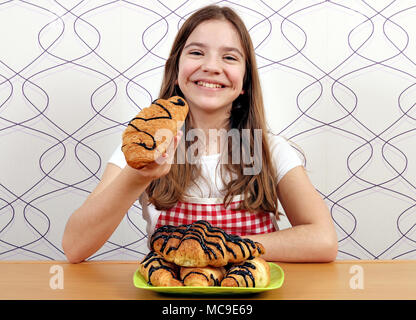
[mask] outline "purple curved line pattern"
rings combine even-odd
[[[371,142],[376,139],[383,141],[382,152],[382,157],[398,175],[390,179],[378,184],[373,183],[357,176],[360,180],[369,184],[373,187],[377,187],[390,192],[409,198],[414,201],[414,198],[408,196],[389,188],[385,188],[384,185],[400,177],[401,178],[407,181],[404,177],[403,174],[407,168],[408,162],[407,158],[404,152],[403,152],[389,142],[396,137],[393,137],[387,141],[381,137],[381,136],[400,121],[406,115],[403,114],[384,130],[378,134],[371,132],[375,137],[367,142]],[[394,148],[402,154],[404,158],[405,164],[402,171],[400,172],[388,161],[385,155],[385,150],[386,144]],[[371,59],[365,58],[369,60],[375,64],[373,65],[381,65],[390,68],[394,69],[396,71],[404,73],[413,77],[413,76],[404,71],[389,66],[385,64],[387,61],[392,59],[404,53],[402,52],[407,48],[408,41],[407,42],[404,48],[400,49],[395,45],[399,52],[395,55],[384,60],[380,61],[374,61]],[[390,18],[382,17],[386,19],[383,25],[383,32],[386,37],[391,41],[386,33],[385,28],[386,22],[391,20]],[[376,258],[378,258],[383,254],[387,252],[391,247],[401,239],[399,238],[396,242],[377,256]],[[409,39],[408,35],[403,28],[396,24],[398,26],[406,33],[407,40]],[[381,11],[385,10],[388,6],[376,13],[376,14],[380,14]],[[410,231],[414,226],[413,226],[407,231]],[[401,231],[402,237],[405,236]],[[400,12],[404,12],[406,10],[403,10]],[[407,212],[409,208],[404,211]],[[409,108],[408,112],[411,110]],[[367,128],[369,131],[372,131]],[[400,134],[396,136],[400,136]],[[392,3],[388,4],[391,5]]]
[[[407,101],[416,87],[416,76],[410,66],[416,67],[416,60],[410,48],[416,37],[402,19],[416,10],[416,4],[406,6],[395,0],[376,8],[371,2],[319,1],[310,2],[257,0],[248,2],[235,0],[231,1],[199,1],[200,6],[212,3],[234,7],[242,16],[250,18],[249,32],[253,34],[260,75],[277,69],[300,78],[305,85],[298,89],[287,107],[297,112],[291,120],[281,124],[277,131],[302,147],[305,138],[316,139],[315,134],[329,132],[339,137],[340,146],[345,155],[343,164],[338,164],[345,175],[328,189],[326,185],[317,185],[317,189],[328,204],[339,238],[339,257],[358,259],[401,259],[414,257],[416,249],[415,224],[415,205],[416,182],[412,174],[412,141],[416,133],[416,103]],[[186,0],[173,3],[165,0],[149,1],[105,1],[98,3],[81,0],[71,3],[55,0],[47,7],[28,1],[13,2],[7,1],[0,2],[0,14],[15,6],[39,12],[48,20],[36,30],[38,50],[23,67],[15,67],[12,62],[0,58],[0,139],[13,139],[15,133],[21,132],[29,137],[28,142],[42,140],[46,145],[32,161],[37,164],[37,171],[23,191],[17,191],[0,176],[0,260],[20,255],[44,259],[64,259],[59,236],[52,234],[65,222],[57,213],[43,208],[46,204],[64,194],[74,197],[81,195],[86,197],[99,179],[106,161],[101,150],[94,143],[115,132],[121,133],[130,119],[115,120],[110,113],[132,107],[139,110],[143,107],[132,92],[137,89],[149,104],[158,92],[142,80],[156,73],[162,74],[166,58],[158,48],[174,39],[168,39],[169,34],[177,30],[186,18],[198,9],[193,1]],[[302,17],[326,11],[337,10],[347,17],[354,17],[358,22],[347,30],[344,43],[346,52],[330,52],[340,54],[344,57],[328,70],[308,54],[309,46],[314,45],[310,30],[303,25]],[[61,72],[66,69],[85,74],[98,79],[85,104],[81,123],[74,129],[69,130],[55,119],[51,111],[60,109],[50,97],[54,90],[42,84],[41,79],[60,81]],[[151,23],[139,23],[134,42],[143,52],[121,69],[103,50],[103,30],[93,22],[92,16],[105,20],[109,11],[118,8],[134,13],[139,21],[142,16],[151,17]],[[396,104],[391,106],[392,116],[380,123],[383,127],[377,131],[361,117],[360,112],[367,107],[351,79],[367,77],[374,70],[387,72],[407,80],[406,86],[398,83],[389,95],[397,95]],[[384,201],[385,193],[400,206],[392,214],[396,223],[389,226],[392,233],[377,249],[368,243],[370,235],[362,235],[366,228],[361,219],[367,212],[359,212],[354,205],[362,207],[368,195],[376,193],[378,201]],[[126,215],[125,222],[133,235],[125,241],[109,240],[103,248],[88,260],[105,259],[118,254],[126,254],[134,259],[144,254],[147,234],[138,221],[142,207],[136,202]],[[373,58],[367,49],[377,35],[390,49],[389,54],[379,58]],[[65,39],[70,33],[83,50],[71,58],[57,47],[66,45]],[[331,119],[324,118],[314,112],[324,98],[331,99]],[[25,228],[31,231],[31,238],[17,243],[8,233]],[[285,56],[270,49],[269,45],[278,35],[286,43]],[[26,109],[18,118],[8,115],[16,99],[24,100]],[[380,159],[390,174],[368,175],[375,159]],[[63,166],[70,161],[73,172],[81,173],[71,180],[59,176]],[[313,165],[306,153],[304,163],[307,168]],[[128,105],[117,105],[117,99],[127,101]],[[65,88],[77,95],[77,87]],[[325,150],[331,160],[333,150]],[[336,176],[338,172],[328,172],[328,176]],[[106,92],[105,98],[100,98],[101,92]],[[354,142],[343,146],[345,140]],[[374,216],[375,225],[380,217]],[[49,36],[54,27],[53,39]],[[376,237],[385,238],[380,233]]]
[[[87,23],[92,26],[96,30],[98,30],[94,27],[84,19],[81,18],[82,16],[109,5],[111,5],[115,2],[120,2],[118,1],[114,1],[91,9],[84,12],[77,17],[74,26],[75,33],[84,44],[91,49],[91,50],[98,58],[117,72],[117,76],[110,79],[109,81],[115,81],[118,77],[122,77],[126,78],[129,82],[127,83],[133,83],[138,86],[149,94],[149,100],[152,101],[151,94],[147,90],[147,89],[126,76],[125,74],[147,56],[150,50],[146,48],[148,52],[141,57],[125,70],[122,71],[118,70],[96,52],[95,48],[91,48],[89,44],[80,36],[76,30],[77,21],[80,20]],[[157,12],[144,7],[139,5],[133,4],[128,1],[121,1],[135,6],[140,8],[151,12],[156,15],[161,16]],[[127,84],[126,91],[127,95],[134,104],[140,109],[140,108],[129,95],[127,90],[128,86]],[[99,90],[108,83],[104,83],[102,86],[97,88],[93,95]],[[162,17],[158,22],[162,20],[165,20],[165,17]],[[110,121],[114,120],[110,118],[105,118]],[[162,39],[155,45],[156,46]]]
[[[27,99],[39,113],[38,116],[43,115],[53,125],[58,129],[64,132],[68,136],[64,139],[58,140],[57,144],[53,145],[42,154],[40,160],[40,167],[45,176],[39,181],[30,189],[26,193],[32,189],[44,179],[49,177],[52,181],[63,183],[68,187],[76,187],[76,185],[84,181],[81,181],[71,185],[60,181],[52,177],[50,174],[60,163],[65,157],[66,148],[63,144],[64,141],[69,138],[74,138],[73,136],[76,132],[72,134],[67,133],[58,126],[50,119],[49,119],[43,114],[48,106],[49,99],[48,95],[44,92],[42,88],[38,87],[37,85],[30,81],[31,78],[36,76],[43,72],[49,71],[53,69],[61,66],[68,63],[75,63],[71,61],[63,59],[65,63],[49,68],[45,69],[38,73],[33,74],[30,78],[25,79],[25,82],[23,86],[23,94]],[[24,91],[26,81],[29,81],[29,83],[33,84],[43,91],[47,97],[47,102],[46,106],[44,110],[39,110],[30,100],[25,94]],[[43,156],[50,150],[58,145],[58,144],[62,145],[64,149],[64,153],[63,156],[49,172],[45,172],[42,167],[41,161]],[[51,194],[51,193],[60,191],[66,187],[41,195],[43,196],[34,199],[30,202],[27,203],[24,209],[24,216],[29,226],[31,226],[41,237],[22,246],[15,246],[15,249],[21,249],[38,241],[43,238],[45,240],[45,235],[49,229],[49,218],[41,211],[40,211],[46,218],[48,222],[48,227],[45,233],[41,234],[30,222],[27,216],[27,210],[28,206],[34,207],[30,203],[40,198]],[[60,58],[47,51],[59,38],[62,35],[63,31],[62,31],[58,38],[53,41],[51,45],[47,48],[43,47],[39,37],[38,36],[38,40],[40,45],[44,51],[42,54],[47,52],[48,53],[56,58]],[[84,144],[80,141],[78,141],[78,144],[82,143],[82,145],[89,148],[92,151],[96,153],[94,150]],[[30,121],[35,118],[32,118],[25,121],[18,124],[18,125],[22,126],[22,123]],[[23,200],[21,198],[24,194],[21,196],[16,196],[16,200],[17,199]],[[47,25],[41,29],[40,34]],[[54,246],[57,250],[63,253],[62,251]],[[66,14],[70,12],[73,8],[71,10],[67,10]],[[96,172],[92,174],[96,177]],[[10,251],[6,251],[2,253],[6,253]],[[16,74],[20,74],[17,71]],[[101,159],[99,160],[101,165]],[[32,63],[37,60],[35,59]],[[35,209],[40,210],[35,207]],[[81,59],[79,58],[74,60]],[[49,137],[55,138],[51,136]],[[41,256],[45,257],[44,255]]]
[[[289,127],[304,116],[306,116],[312,120],[315,120],[323,125],[331,127],[331,129],[341,130],[345,132],[345,130],[337,128],[332,125],[339,121],[344,119],[346,117],[351,116],[354,118],[352,114],[357,106],[357,102],[355,105],[353,110],[349,111],[345,108],[344,108],[347,113],[344,117],[335,120],[329,123],[324,123],[324,122],[309,116],[306,112],[320,99],[322,92],[317,99],[305,110],[301,110],[298,102],[297,104],[301,113],[301,114],[295,121],[290,124],[287,128]],[[360,148],[367,145],[371,147],[371,152],[370,156],[367,160],[361,167],[361,168],[355,172],[354,172],[349,168],[349,170],[352,175],[349,179],[337,188],[338,189],[345,185],[348,181],[354,177],[363,180],[357,175],[358,171],[366,165],[368,161],[372,158],[373,149],[371,145],[372,140],[379,138],[382,133],[377,135],[377,134],[372,133],[376,136],[374,138],[366,142],[358,148],[351,153],[348,158],[350,158],[353,154],[355,152]],[[313,62],[301,53],[302,50],[305,46],[307,41],[306,38],[306,32],[302,31],[305,36],[305,40],[304,44],[302,48],[297,48],[285,35],[285,37],[293,46],[296,50],[296,54],[300,54],[306,58],[310,62],[315,66],[317,66]],[[334,79],[330,76],[330,72],[326,72],[318,68],[321,71],[325,74],[322,78],[315,80],[318,82],[325,77],[329,77],[333,80],[335,80],[334,84],[332,87],[332,93],[336,101],[336,99],[333,90],[335,84],[341,84],[340,79],[342,78]],[[360,47],[361,47],[369,40],[373,33],[373,29],[372,32],[368,38],[362,43],[358,49],[353,49],[350,44],[353,54],[345,60],[339,65],[333,70],[335,70],[347,61],[352,55],[356,54]],[[377,186],[378,187],[389,182],[402,175],[407,166],[407,161],[406,165],[403,171],[398,173],[397,177],[386,181],[380,184],[376,184],[372,183],[372,187],[360,191],[364,191],[370,189]],[[300,10],[292,12],[291,15],[285,16],[282,25],[287,20],[289,20],[289,17],[299,12],[318,5],[323,3],[322,1],[321,3],[315,4],[308,7],[303,8]],[[348,234],[342,227],[341,229],[347,234],[346,238],[340,240],[340,243],[347,238],[351,238],[352,239],[351,235],[354,231],[356,227],[356,220],[354,219],[355,224],[353,230]],[[400,50],[398,54],[383,61],[374,64],[379,64],[383,65],[384,62],[393,58],[399,55],[406,49],[407,45],[401,50]],[[378,258],[372,254],[362,246],[353,239],[356,243],[368,253],[375,258]],[[333,203],[333,209],[335,205],[339,206],[339,202],[345,198],[342,198],[335,202],[331,200]],[[320,126],[307,130],[311,131],[322,127]],[[370,17],[366,19],[372,24],[371,19],[374,17]],[[382,132],[386,131],[391,127],[396,123],[394,123]],[[299,97],[303,90],[306,90],[309,86],[308,86],[301,91],[298,96]],[[299,135],[304,134],[306,131],[301,132],[297,134]],[[402,153],[405,158],[406,158],[405,154],[393,146],[395,148]],[[283,27],[281,30],[282,35],[284,35]],[[291,21],[289,21],[293,24],[300,28],[300,27]],[[352,71],[355,72],[361,70],[361,69]],[[389,142],[384,141],[386,145]],[[275,61],[276,64],[281,62]],[[295,135],[290,138],[293,138],[297,135]],[[376,15],[380,13],[381,12],[377,12]],[[360,124],[365,127],[361,122]],[[384,152],[383,157],[385,160]],[[339,223],[337,227],[340,227]],[[405,11],[404,9],[400,12]],[[311,86],[315,83],[313,83],[310,85]],[[352,90],[351,91],[356,97]],[[342,104],[338,101],[341,106]],[[328,196],[325,197],[328,199]],[[345,207],[342,208],[345,210]],[[384,24],[383,26],[385,26],[385,22]],[[354,30],[354,28],[350,33]],[[369,183],[371,182],[365,181]],[[352,196],[352,194],[348,196]],[[400,29],[404,30],[403,28]],[[346,88],[348,87],[343,86]],[[321,88],[322,91],[322,85]],[[289,57],[290,58],[293,56]],[[348,166],[349,167],[349,163]]]
[[[317,121],[322,124],[307,131],[304,131],[298,134],[299,135],[304,134],[309,131],[315,130],[326,125],[330,127],[331,123],[327,124],[319,120],[313,118],[307,115],[307,113],[321,97],[323,92],[323,88],[321,82],[323,78],[329,75],[329,73],[325,73],[325,75],[319,79],[310,74],[295,68],[289,67],[293,70],[298,71],[309,76],[315,80],[300,92],[297,97],[297,102],[298,108],[301,112],[301,115],[298,117],[284,129],[281,133],[301,119],[305,116],[312,119]],[[322,3],[318,3],[301,9],[293,12],[289,15],[284,17],[279,14],[283,19],[281,25],[281,33],[287,40],[295,49],[296,51],[294,54],[279,61],[272,61],[272,64],[279,64],[283,65],[282,62],[291,58],[299,54],[303,56],[302,50],[306,47],[307,39],[306,33],[301,27],[289,19],[291,16]],[[305,39],[302,48],[297,48],[290,40],[285,34],[283,30],[283,24],[286,22],[290,22],[302,31],[305,36]],[[320,90],[319,94],[316,99],[306,110],[302,110],[299,105],[299,98],[303,91],[307,90],[311,86],[319,82]],[[346,238],[351,238],[351,235],[354,231],[356,227],[356,221],[354,216],[350,213],[354,218],[355,222],[353,230],[350,232],[348,232],[338,224],[336,225],[347,234]],[[293,135],[291,139],[295,138],[298,135]],[[346,208],[342,208],[348,212],[349,212]],[[310,62],[311,62],[308,58],[304,57]],[[340,240],[341,243],[345,238]],[[333,205],[337,204],[335,201]],[[327,199],[329,197],[324,197]],[[336,120],[335,122],[340,120]],[[267,60],[271,61],[270,59]]]
[[[138,240],[123,246],[114,243],[110,241],[107,242],[116,246],[116,249],[109,250],[99,254],[91,257],[90,259],[93,259],[101,255],[120,249],[124,249],[132,251],[138,253],[140,253],[129,248],[129,246],[141,241],[145,238],[145,233],[136,226],[127,215],[128,219],[132,224],[137,231],[143,236]],[[125,73],[144,58],[145,55],[141,57],[131,66],[125,70],[121,72],[118,70],[96,52],[96,48],[92,48],[92,52],[104,62],[110,66],[119,73],[116,77],[112,77],[109,81],[114,82],[118,77],[122,76],[126,78]],[[99,114],[107,120],[115,122],[111,119],[100,114],[100,113],[110,102],[109,100],[99,112],[96,108],[95,109],[92,101],[94,96],[98,90],[108,83],[108,82],[103,85],[97,88],[93,93],[91,97],[91,105],[97,113],[97,115]],[[84,19],[80,18],[84,15],[98,9],[103,7],[104,5],[89,10],[76,17],[74,26],[74,30],[76,30],[76,23],[80,20],[86,22],[95,29],[96,29],[93,25],[89,23]],[[77,32],[77,36],[82,40],[84,44],[91,48],[86,41],[83,40],[81,36]],[[93,135],[84,136],[84,140],[92,137]],[[116,122],[116,126],[125,125],[122,123]],[[103,131],[98,131],[93,134],[101,133]],[[81,161],[77,154],[76,155],[78,160]],[[141,209],[141,208],[135,205],[134,207]],[[129,82],[132,82],[132,79],[129,79]],[[77,143],[76,148],[80,145]],[[143,8],[142,5],[138,7]],[[110,99],[114,98],[115,95]],[[113,127],[108,128],[112,129]],[[107,5],[112,3],[108,3]],[[82,139],[79,143],[81,143]]]
[[[20,246],[14,245],[6,241],[2,240],[2,243],[6,244],[13,247],[12,249],[0,252],[0,256],[11,251],[14,251],[18,249],[34,253],[44,258],[51,258],[41,253],[35,252],[31,250],[26,249],[26,247],[43,239],[46,233],[42,234],[38,232],[35,227],[35,231],[39,234],[40,237],[30,242]],[[12,124],[13,126],[17,126],[25,128],[45,135],[45,133],[35,129],[33,129],[25,125],[24,124],[40,116],[44,112],[36,108],[39,113],[35,117],[16,123],[6,118],[1,117],[2,120]],[[9,189],[3,185],[1,186],[11,194],[15,197],[15,199],[7,203],[7,206],[0,208],[0,211],[9,205],[12,206],[14,202],[18,200],[23,201],[26,205],[30,203],[23,199],[23,196],[33,189],[39,182],[31,188],[25,192],[21,195],[16,195]],[[8,83],[9,81],[16,76],[18,76],[26,80],[28,80],[22,76],[22,72],[36,61],[42,54],[34,59],[34,60],[21,70],[17,72],[13,71],[10,67],[6,66],[15,74],[12,77],[7,79]],[[6,229],[9,224],[14,220],[15,214],[13,214],[12,219],[2,228],[2,232]],[[36,208],[40,213],[46,216],[48,222],[47,231],[49,230],[49,219],[46,214],[37,208]],[[7,129],[11,129],[11,125],[6,127],[2,128],[1,127],[0,132]],[[36,8],[45,10],[45,11],[49,12],[48,10],[36,5],[34,5]],[[37,86],[43,93],[47,96],[46,92],[44,92],[41,88]],[[25,214],[25,218],[29,225],[33,227],[27,219]],[[8,99],[0,105],[4,106]],[[22,2],[26,4],[33,5],[32,4],[22,1]],[[54,138],[53,136],[47,135],[50,137]],[[2,62],[3,66],[5,64]]]

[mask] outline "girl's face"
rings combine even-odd
[[[222,109],[226,111],[231,110],[232,103],[239,95],[243,93],[243,81],[245,73],[245,56],[240,41],[240,37],[231,23],[225,20],[209,20],[201,23],[195,28],[188,38],[182,51],[179,61],[178,84],[192,111],[198,108],[206,112],[213,112]]]

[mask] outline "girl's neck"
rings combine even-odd
[[[203,113],[197,113],[190,111],[190,118],[192,127],[203,131],[205,135],[206,146],[205,147],[205,153],[208,155],[220,153],[220,138],[215,135],[219,134],[221,130],[229,130],[229,115],[224,113],[220,114],[216,113],[211,114]]]

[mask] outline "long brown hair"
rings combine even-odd
[[[252,155],[261,163],[261,169],[258,174],[248,175],[244,173],[244,165],[230,162],[221,165],[221,173],[224,183],[226,174],[233,174],[234,178],[226,184],[227,193],[224,198],[224,204],[228,205],[235,195],[244,194],[244,199],[239,208],[253,211],[260,210],[277,213],[277,181],[275,168],[271,160],[268,141],[262,94],[253,45],[249,33],[240,17],[230,8],[210,5],[195,12],[184,22],[175,39],[168,59],[165,65],[164,76],[159,96],[163,99],[176,95],[183,96],[179,86],[175,84],[178,76],[179,60],[186,41],[194,29],[202,22],[209,20],[227,20],[233,25],[240,36],[241,44],[244,51],[246,68],[243,85],[244,94],[240,95],[233,103],[229,120],[229,128],[239,130],[250,129],[250,145],[246,145],[241,141],[242,153],[251,154],[255,144],[254,129],[261,129],[261,153]],[[152,182],[146,190],[150,201],[159,210],[167,210],[183,199],[185,191],[200,174],[199,168],[185,160],[184,164],[175,163],[171,165],[170,173]],[[176,152],[184,152],[183,148],[188,148],[191,144],[188,140],[184,144],[180,144]],[[185,122],[184,138],[191,127],[189,116]],[[228,158],[232,157],[229,150]]]

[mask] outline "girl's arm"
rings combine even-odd
[[[62,246],[69,262],[76,263],[83,261],[101,248],[118,226],[128,210],[145,190],[152,180],[156,179],[168,173],[170,169],[175,150],[183,132],[179,132],[173,141],[174,148],[170,155],[166,153],[156,161],[139,170],[131,168],[127,164],[123,170],[117,166],[112,164],[108,164],[99,183],[93,192],[89,195],[84,203],[71,216],[66,225],[62,241]]]
[[[287,229],[267,234],[257,235],[248,237],[254,240],[260,242],[264,245],[266,250],[265,259],[271,261],[294,262],[329,262],[335,260],[338,252],[338,242],[336,232],[327,206],[310,181],[303,167],[299,166],[292,169],[282,178],[278,185],[278,193],[280,202],[292,227]]]
[[[80,262],[87,258],[98,250],[108,239],[117,227],[128,210],[146,188],[150,182],[137,175],[136,170],[127,166],[123,169],[112,164],[108,164],[100,182],[92,193],[88,197],[81,207],[74,212],[69,219],[66,225],[63,237],[62,244],[65,254],[69,262],[74,263]]]

